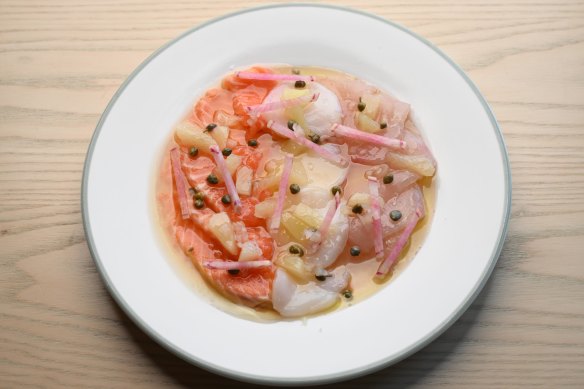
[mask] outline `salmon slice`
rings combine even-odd
[[[233,154],[243,157],[242,161],[242,165],[249,167],[251,170],[256,171],[263,156],[263,153],[259,150],[255,148],[246,145],[244,146],[237,146],[233,148]]]
[[[232,105],[233,112],[242,118],[242,124],[247,130],[246,139],[256,139],[259,133],[265,130],[266,122],[261,117],[256,120],[251,121],[248,113],[245,108],[252,105],[261,104],[270,91],[278,84],[273,80],[257,80],[241,79],[235,76],[235,74],[230,74],[222,80],[222,87],[227,90],[233,92]],[[256,66],[246,70],[246,72],[267,73],[272,73],[272,70],[258,66]]]
[[[224,204],[222,201],[222,197],[228,194],[227,189],[223,186],[210,186],[205,183],[197,187],[205,193],[205,204],[215,212],[226,212],[232,222],[236,222],[240,221],[249,227],[265,226],[265,220],[255,217],[255,205],[259,203],[259,202],[256,198],[240,195],[241,205],[241,213],[236,213],[232,204]]]
[[[233,206],[222,202],[222,197],[228,193],[223,181],[217,184],[211,185],[206,181],[207,176],[212,173],[215,168],[215,163],[206,157],[197,157],[195,160],[188,157],[183,157],[182,162],[182,167],[190,186],[205,193],[205,204],[215,212],[226,212],[232,221],[241,221],[249,227],[256,227],[265,225],[265,220],[255,217],[255,206],[260,201],[253,197],[240,196],[242,205],[241,213],[237,214]],[[242,164],[256,170],[261,155],[254,151],[244,151],[238,150],[244,157]],[[238,146],[238,148],[251,149],[249,146]]]
[[[233,115],[232,100],[232,93],[222,88],[213,88],[205,93],[203,97],[199,99],[193,108],[193,113],[190,120],[201,127],[204,127],[210,123],[214,122],[216,118],[223,117],[227,118],[227,115]],[[217,114],[220,110],[222,114]]]
[[[243,269],[236,275],[231,275],[228,271],[209,269],[202,265],[204,261],[220,259],[218,251],[213,249],[213,246],[205,241],[198,232],[193,224],[176,225],[175,230],[176,238],[184,252],[188,255],[201,274],[205,277],[207,281],[221,293],[232,300],[253,307],[269,304],[270,298],[271,288],[274,276],[274,272],[272,268],[249,269],[250,270]]]
[[[246,88],[239,90],[235,92],[232,99],[234,112],[242,118],[242,123],[245,127],[247,131],[246,136],[247,140],[257,138],[261,132],[265,132],[266,122],[261,116],[252,120],[251,119],[249,114],[246,109],[246,107],[254,105],[261,104],[271,89],[261,88],[251,85]]]
[[[245,88],[252,85],[269,89],[273,88],[277,83],[276,81],[272,80],[257,80],[243,79],[236,77],[235,73],[233,73],[223,78],[221,85],[223,89],[234,92]],[[263,67],[259,66],[255,66],[245,70],[245,72],[264,73],[273,73],[270,69]]]
[[[189,198],[189,204],[190,220],[183,220],[180,213],[176,185],[173,185],[173,196],[161,197],[158,199],[166,202],[164,212],[171,221],[177,241],[183,251],[191,260],[198,270],[211,285],[221,293],[233,301],[254,307],[269,304],[270,300],[271,287],[274,276],[273,268],[244,269],[234,276],[225,270],[209,269],[203,266],[203,262],[209,260],[235,260],[236,258],[224,252],[220,243],[216,241],[207,231],[208,221],[215,212],[226,211],[232,221],[242,220],[246,226],[249,240],[255,241],[261,250],[264,258],[271,259],[274,251],[274,241],[264,228],[259,225],[263,220],[255,218],[253,214],[257,200],[253,198],[242,198],[242,205],[243,211],[241,215],[236,215],[232,206],[223,204],[220,198],[227,193],[224,185],[218,184],[212,187],[207,183],[206,178],[215,168],[215,164],[208,157],[199,157],[194,159],[184,156],[181,162],[181,167],[190,185],[204,191],[206,195],[205,201],[208,206],[202,209],[196,209]],[[174,215],[167,215],[172,211]]]
[[[247,87],[239,90],[234,93],[232,100],[233,111],[234,111],[236,115],[247,118],[249,117],[246,107],[254,105],[261,104],[267,94],[269,90],[251,85]]]
[[[262,252],[263,258],[268,259],[272,259],[274,252],[274,242],[271,236],[264,227],[259,226],[259,227],[246,227],[249,241],[255,241],[258,246]]]

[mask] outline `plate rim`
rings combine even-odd
[[[506,239],[511,211],[512,187],[511,173],[507,148],[499,125],[491,108],[477,87],[459,65],[428,40],[399,24],[372,13],[352,8],[328,4],[288,3],[245,8],[210,19],[191,28],[162,45],[135,68],[116,91],[100,117],[92,136],[87,150],[83,168],[81,191],[81,211],[85,237],[90,254],[101,278],[109,293],[123,311],[138,327],[163,348],[185,361],[214,374],[245,382],[264,385],[295,386],[310,384],[327,384],[357,378],[381,370],[409,357],[434,341],[457,321],[476,299],[489,279],[497,263]],[[498,142],[504,166],[504,188],[505,192],[503,217],[500,226],[497,244],[491,255],[488,266],[481,275],[479,280],[452,314],[419,341],[409,346],[399,355],[383,359],[366,367],[322,376],[305,378],[283,377],[278,379],[233,371],[199,359],[172,344],[140,318],[126,302],[111,281],[98,254],[93,237],[87,203],[88,179],[94,149],[105,121],[113,107],[126,88],[141,71],[154,59],[168,48],[190,34],[220,21],[248,13],[270,9],[291,7],[296,8],[320,8],[347,12],[371,18],[389,25],[408,34],[430,48],[446,61],[462,78],[472,90],[488,116]]]

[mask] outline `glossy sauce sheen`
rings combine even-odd
[[[174,206],[172,198],[173,188],[171,168],[168,156],[170,150],[177,145],[171,137],[161,152],[159,169],[153,182],[155,196],[153,200],[152,212],[160,243],[171,265],[180,277],[194,292],[198,296],[206,300],[217,308],[229,313],[250,320],[263,321],[286,320],[271,309],[250,307],[230,301],[205,280],[178,244],[173,233],[174,213]],[[430,227],[434,211],[435,195],[435,178],[423,178],[418,181],[422,188],[427,215],[418,223],[398,263],[394,267],[392,273],[381,281],[374,280],[373,276],[380,263],[371,255],[361,255],[355,258],[349,254],[351,243],[347,243],[342,253],[334,263],[334,267],[345,264],[352,277],[350,285],[354,296],[351,300],[342,299],[333,308],[314,314],[318,315],[352,305],[374,294],[394,277],[404,270],[421,246]],[[366,187],[355,187],[355,183],[371,167],[351,162],[349,174],[345,188],[351,188],[355,191],[368,192]],[[304,74],[346,77],[343,73],[332,70],[312,67],[298,68]],[[277,243],[286,244],[289,240],[284,229],[275,239]],[[271,69],[290,75],[291,67],[271,67]],[[230,102],[217,99],[218,106],[228,108]],[[285,248],[278,246],[275,256]],[[192,112],[186,117],[192,117]]]

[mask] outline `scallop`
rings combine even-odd
[[[319,83],[314,82],[309,84],[309,88],[313,92],[319,93],[319,98],[302,109],[300,114],[290,110],[283,109],[264,113],[263,116],[268,120],[273,120],[277,122],[284,123],[291,119],[296,121],[303,126],[305,130],[310,131],[320,136],[331,135],[331,125],[342,122],[342,108],[339,100],[336,94],[332,91]],[[294,87],[292,83],[285,83],[273,89],[263,101],[267,103],[280,100],[287,91]],[[297,115],[302,115],[301,119]]]

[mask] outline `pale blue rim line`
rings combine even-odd
[[[403,360],[429,344],[453,324],[468,308],[476,298],[488,280],[496,264],[504,244],[510,218],[512,185],[507,151],[500,128],[490,107],[478,89],[461,68],[439,49],[424,38],[395,23],[376,15],[362,11],[333,5],[307,4],[280,4],[263,6],[246,9],[218,17],[198,25],[165,44],[153,53],[134,70],[115,93],[98,122],[90,143],[84,165],[81,193],[82,216],[86,239],[91,254],[100,275],[110,294],[122,309],[138,327],[166,349],[188,362],[216,374],[238,380],[257,384],[290,386],[324,384],[356,378],[382,369]],[[87,205],[88,177],[95,145],[107,116],[119,97],[134,78],[142,69],[167,48],[194,32],[214,23],[243,14],[267,9],[287,7],[306,7],[325,8],[348,12],[372,18],[390,25],[412,36],[432,49],[449,63],[462,77],[473,91],[489,117],[499,144],[505,167],[505,208],[500,230],[497,246],[492,254],[488,268],[484,270],[479,282],[452,315],[443,322],[432,332],[397,356],[385,359],[364,368],[350,370],[335,374],[298,379],[293,377],[272,378],[230,371],[196,358],[170,343],[133,312],[120,295],[106,273],[98,254],[93,239]]]

